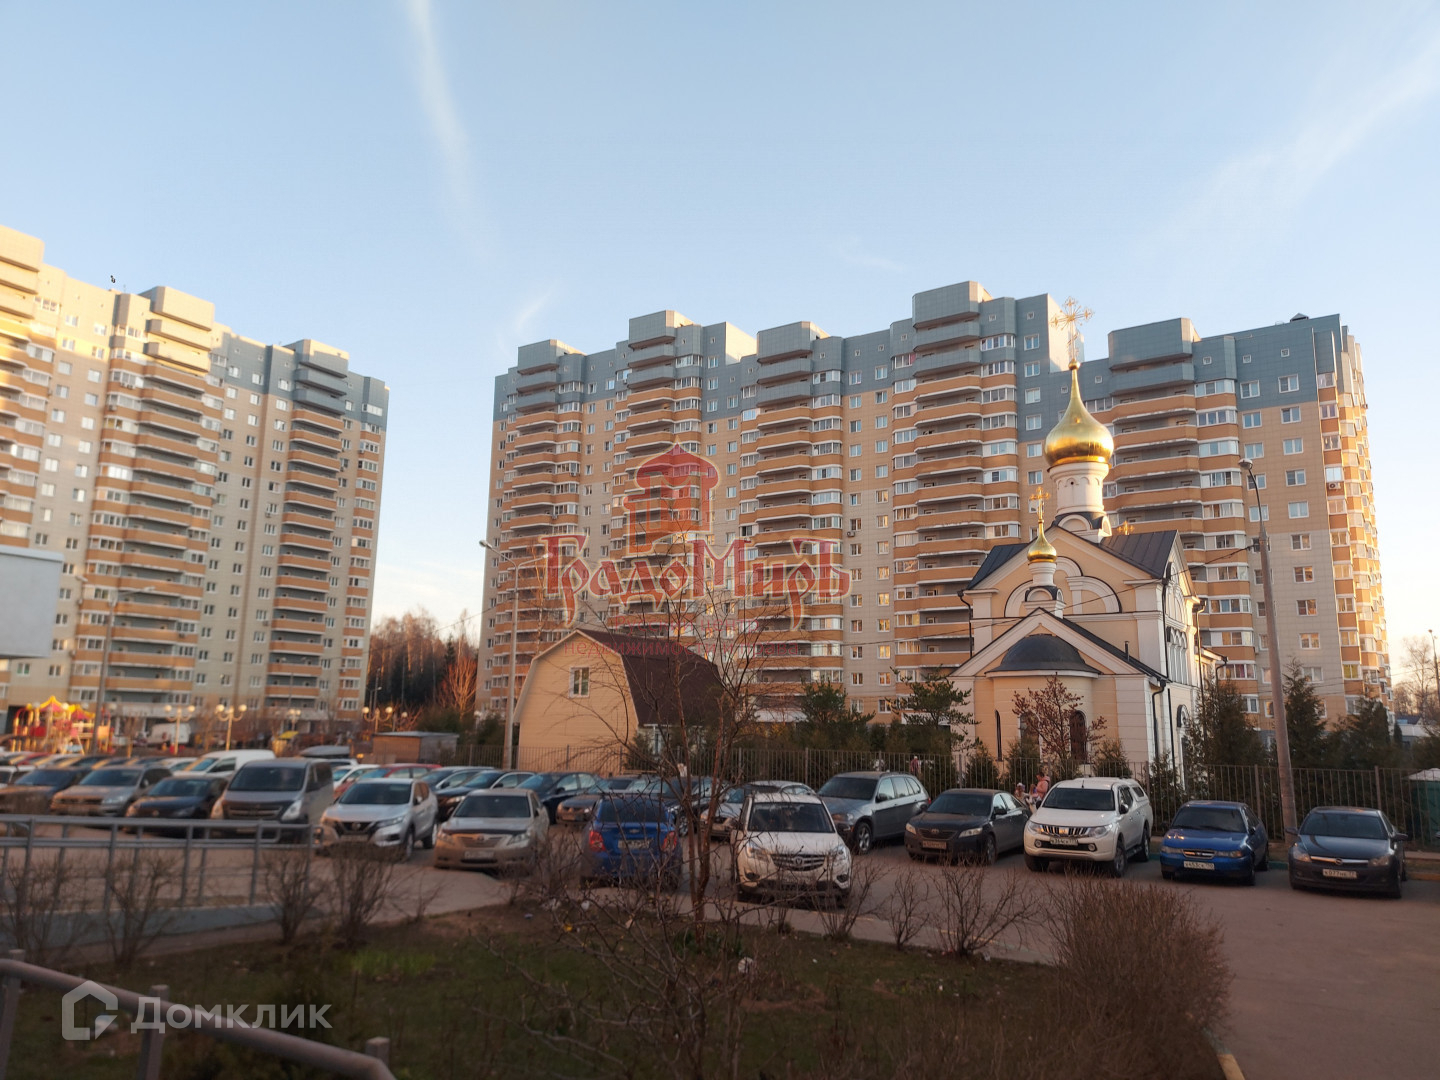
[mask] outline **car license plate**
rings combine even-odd
[[[1204,870],[1215,870],[1215,862],[1183,860],[1183,869]]]
[[[623,850],[648,850],[651,845],[648,839],[622,839],[619,844]]]
[[[1323,877],[1351,880],[1357,879],[1358,875],[1356,871],[1340,869],[1322,868],[1322,875]]]
[[[944,841],[934,841],[926,840],[921,843],[922,848],[932,850],[946,850],[948,847],[948,843]]]
[[[1078,841],[1070,838],[1052,838],[1048,841],[1051,846],[1066,847],[1078,847]]]
[[[462,853],[462,861],[469,862],[478,862],[484,860],[487,853],[482,851],[466,851]]]

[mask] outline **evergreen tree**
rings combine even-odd
[[[874,717],[874,713],[858,713],[850,707],[847,691],[842,685],[826,680],[814,683],[806,683],[802,688],[799,704],[802,718],[797,725],[797,734],[803,746],[817,749],[838,750],[864,749],[867,745],[867,726]]]
[[[1035,784],[1040,772],[1040,746],[1034,738],[1028,737],[1012,741],[1007,748],[1004,756],[1007,787],[1012,788],[1017,784],[1022,783],[1029,789]]]
[[[1292,660],[1284,676],[1286,723],[1292,767],[1300,768],[1319,768],[1331,765],[1332,743],[1325,726],[1320,699],[1308,677],[1304,675],[1297,660]]]
[[[998,765],[987,745],[982,741],[977,741],[967,756],[962,784],[967,787],[991,789],[999,788],[1000,779]]]
[[[1345,718],[1336,737],[1339,745],[1338,758],[1340,767],[1354,769],[1385,768],[1398,767],[1403,764],[1403,748],[1396,745],[1391,736],[1389,713],[1380,699],[1366,698],[1355,713]]]
[[[1094,772],[1095,776],[1125,778],[1133,777],[1132,771],[1121,744],[1116,737],[1101,742],[1097,748],[1094,757]]]
[[[1215,680],[1205,685],[1193,723],[1183,736],[1187,766],[1202,770],[1214,766],[1266,764],[1269,759],[1259,733],[1246,719],[1243,697],[1234,683]]]

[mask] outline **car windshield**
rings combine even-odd
[[[214,758],[199,758],[183,767],[181,771],[190,772],[207,772],[213,769],[220,759]]]
[[[1231,808],[1186,806],[1178,810],[1172,822],[1172,827],[1200,830],[1235,833],[1242,833],[1246,831],[1244,821],[1240,810]]]
[[[834,833],[834,827],[830,814],[822,804],[809,802],[799,803],[768,803],[757,803],[751,809],[748,827],[749,832],[800,833]]]
[[[40,769],[31,772],[16,782],[17,786],[53,787],[63,785],[73,774],[67,769]]]
[[[1057,787],[1049,789],[1042,806],[1047,809],[1094,811],[1109,811],[1115,809],[1115,796],[1112,788]]]
[[[381,776],[385,772],[385,767],[379,766],[359,768],[346,776],[347,782],[352,782],[369,777]]]
[[[345,805],[404,805],[409,803],[411,791],[411,783],[362,782],[348,788],[336,802]]]
[[[230,785],[229,790],[233,792],[287,792],[303,790],[306,771],[302,768],[293,768],[276,765],[260,765],[252,764],[239,770]]]
[[[438,790],[462,786],[475,775],[468,771],[459,771],[446,775],[433,785]]]
[[[518,785],[518,787],[543,794],[558,783],[561,778],[561,774],[535,774]]]
[[[945,792],[936,797],[928,809],[930,813],[970,816],[988,816],[992,805],[992,796],[984,794],[952,792]]]
[[[1306,817],[1300,830],[1302,834],[1343,838],[1384,839],[1387,833],[1379,817],[1371,814],[1357,814],[1312,812]]]
[[[458,818],[509,818],[524,819],[531,816],[529,798],[496,794],[477,794],[466,797],[457,809],[454,816]]]
[[[601,801],[595,820],[602,822],[647,822],[664,823],[670,820],[665,803],[661,799],[649,798],[606,798]]]
[[[628,776],[610,777],[602,782],[606,790],[620,792],[641,788],[645,785],[643,778]]]
[[[120,787],[133,786],[137,784],[142,774],[139,770],[104,768],[90,773],[80,782],[80,786]]]
[[[168,778],[157,784],[148,794],[152,797],[203,797],[208,793],[212,782],[206,779]]]
[[[878,783],[878,779],[871,777],[837,776],[827,781],[819,791],[819,795],[829,797],[858,800],[867,802],[872,800]]]
[[[487,770],[465,778],[459,786],[466,788],[487,788],[493,786],[505,773],[501,770]]]

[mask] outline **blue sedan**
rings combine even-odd
[[[598,802],[583,847],[585,879],[615,882],[657,883],[673,891],[681,881],[683,857],[680,846],[683,829],[675,806],[655,795],[606,793]]]
[[[1171,879],[1177,875],[1237,879],[1249,885],[1254,885],[1256,872],[1268,869],[1268,838],[1263,824],[1247,805],[1237,802],[1195,800],[1188,802],[1178,810],[1162,842],[1159,858],[1163,878]]]

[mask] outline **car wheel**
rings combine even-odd
[[[1256,870],[1252,864],[1247,873],[1241,879],[1244,885],[1254,887],[1257,882]]]
[[[1151,827],[1149,822],[1145,822],[1140,837],[1140,841],[1134,859],[1135,863],[1144,863],[1149,861],[1150,854],[1149,849],[1149,844],[1151,832]]]
[[[1117,837],[1114,856],[1105,869],[1112,878],[1122,878],[1125,873],[1128,861],[1127,853],[1122,837]]]
[[[1268,847],[1261,847],[1257,850],[1258,860],[1256,866],[1257,872],[1266,872],[1270,870],[1270,865]]]
[[[987,866],[991,866],[995,864],[997,857],[997,847],[995,838],[993,832],[985,836],[983,841],[980,859],[983,865]]]
[[[1024,857],[1025,864],[1028,869],[1037,872],[1045,872],[1048,867],[1048,860],[1044,858],[1031,855],[1027,852]]]
[[[907,854],[910,860],[918,862],[924,861],[925,857],[921,853],[911,850],[907,850]]]
[[[1387,898],[1398,900],[1402,898],[1402,879],[1398,870],[1391,884],[1384,894]]]
[[[855,825],[852,834],[852,848],[857,855],[867,854],[871,849],[873,842],[873,827],[869,821],[861,821]]]
[[[1304,891],[1305,888],[1292,874],[1289,878],[1290,887],[1294,890],[1299,891]]]
[[[413,829],[407,829],[403,839],[398,850],[398,861],[402,863],[408,862],[413,852],[414,844],[414,836]]]
[[[1167,880],[1173,880],[1176,875],[1174,870],[1162,867],[1161,872],[1162,879]]]
[[[423,841],[423,847],[428,850],[434,849],[436,842],[438,831],[438,823],[432,821],[432,823]]]

